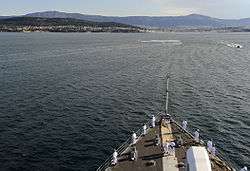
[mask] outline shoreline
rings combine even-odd
[[[73,31],[41,31],[0,31],[0,33],[84,33],[88,34],[93,33],[126,33],[146,33],[150,34],[155,33],[161,34],[166,33],[197,33],[197,34],[204,33],[214,33],[223,34],[228,33],[229,34],[238,33],[250,33],[250,31],[224,31],[226,32],[218,31],[166,31],[162,32],[156,31],[155,32],[143,31],[145,32],[141,31],[136,32],[130,31],[125,32],[113,31],[97,31],[89,32]]]

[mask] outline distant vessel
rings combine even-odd
[[[237,48],[243,48],[243,46],[239,44],[235,43],[231,43],[227,44],[228,47]]]
[[[229,47],[234,48],[243,48],[243,46],[237,43],[232,43],[234,42],[230,43],[222,41],[221,43]]]
[[[152,117],[150,121],[139,130],[137,132],[133,132],[132,137],[128,139],[125,143],[118,148],[114,150],[113,155],[108,158],[96,171],[236,171],[220,154],[216,149],[212,141],[205,142],[200,138],[199,130],[196,130],[194,134],[188,131],[187,121],[183,121],[181,125],[175,121],[173,117],[168,112],[168,103],[169,93],[168,89],[169,81],[167,77],[166,106],[165,113],[160,113]]]

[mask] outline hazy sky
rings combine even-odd
[[[160,16],[169,15],[185,15],[193,13],[208,15],[213,17],[226,18],[246,18],[250,17],[250,0],[0,0],[0,15],[18,15],[33,12],[51,10],[55,10],[69,12],[76,12],[89,14],[113,15],[117,16],[140,15]]]

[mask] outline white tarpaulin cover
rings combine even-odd
[[[186,155],[187,159],[188,167],[189,167],[189,171],[212,171],[211,166],[210,160],[208,154],[208,153],[205,147],[202,147],[194,146],[189,148]]]

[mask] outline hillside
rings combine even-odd
[[[73,32],[80,31],[78,32],[89,31],[98,31],[103,32],[101,31],[122,32],[139,32],[140,28],[134,26],[112,22],[96,22],[76,19],[68,18],[52,18],[30,17],[12,17],[14,18],[10,18],[0,19],[0,31],[12,31],[10,30],[16,31],[20,30],[21,31],[54,31]]]
[[[41,12],[33,13],[25,15],[26,16],[34,17],[51,18],[72,18],[81,20],[85,20],[99,22],[111,22],[122,23],[130,25],[148,27],[160,27],[164,28],[175,27],[214,27],[218,28],[225,27],[233,27],[246,26],[250,26],[250,18],[242,19],[219,19],[206,16],[203,15],[193,14],[185,16],[161,16],[157,17],[143,16],[116,17],[107,16],[93,15],[88,15],[77,13],[69,13],[54,11],[47,11],[45,12]]]
[[[82,20],[70,18],[52,18],[26,17],[12,17],[14,18],[0,19],[0,24],[11,25],[30,26],[57,26],[68,25],[83,26],[102,27],[126,27],[130,28],[131,27],[135,28],[135,27],[130,25],[117,23],[113,22],[97,22]]]

